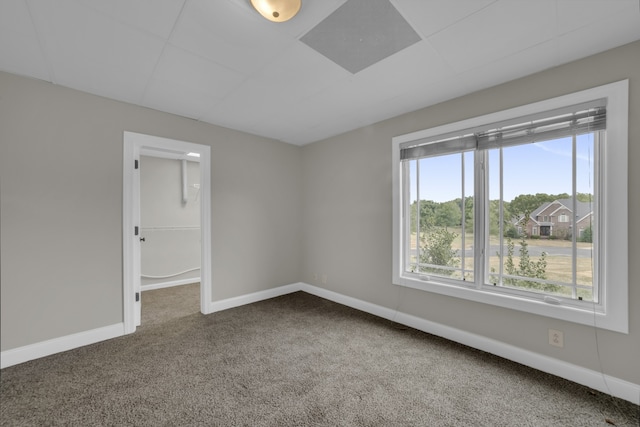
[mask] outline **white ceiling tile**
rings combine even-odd
[[[319,126],[326,126],[330,122],[341,123],[347,119],[362,125],[367,125],[411,110],[402,106],[408,103],[412,107],[421,108],[430,104],[433,99],[440,102],[443,89],[450,90],[451,85],[442,85],[450,82],[452,75],[437,54],[427,43],[420,42],[364,70],[348,79],[339,81],[333,86],[321,91],[297,104],[293,107],[296,123],[313,129]],[[457,82],[455,94],[465,86]],[[419,99],[415,94],[425,94]],[[429,96],[430,92],[439,96]]]
[[[225,68],[206,59],[172,46],[167,46],[158,64],[144,97],[143,105],[162,110],[167,109],[175,113],[176,108],[175,104],[182,104],[183,115],[190,117],[199,117],[241,84],[246,77],[234,71]]]
[[[320,92],[317,93],[289,107],[291,111],[290,115],[295,118],[295,122],[308,127],[312,127],[320,123],[327,122],[331,120],[338,120],[342,117],[349,116],[362,111],[366,106],[374,105],[385,96],[373,88],[355,87],[347,80],[342,80]]]
[[[452,74],[453,70],[444,62],[439,54],[428,42],[422,41],[409,47],[355,75],[353,79],[353,86],[357,89],[367,91],[375,90],[383,98],[388,98],[403,93],[418,89],[422,86],[434,81],[440,81]]]
[[[287,118],[289,123],[295,123],[295,125],[273,127],[273,138],[297,145],[302,145],[342,133],[368,124],[366,121],[361,120],[361,114],[356,110],[349,111],[331,112],[325,108],[320,110],[312,103],[305,103],[297,105],[295,109],[287,110]],[[327,133],[327,126],[331,126],[331,131]]]
[[[291,107],[294,121],[301,127],[312,129],[332,123],[337,127],[346,120],[362,125],[366,125],[409,111],[401,106],[409,97],[412,108],[416,105],[420,108],[430,104],[431,99],[441,100],[440,91],[451,86],[441,84],[450,81],[452,74],[435,51],[428,43],[420,42],[346,79],[341,80]],[[432,92],[439,92],[437,97],[424,96],[421,100],[416,99],[415,93],[427,93]],[[454,86],[458,89],[465,86],[458,83]],[[389,99],[393,99],[393,107],[388,104]]]
[[[278,23],[268,22],[269,26],[272,30],[293,38],[298,39],[305,34],[339,7],[347,1],[345,0],[324,0],[320,1],[302,0],[301,9],[295,17],[289,21]],[[243,9],[244,13],[251,15],[253,17],[264,20],[252,7],[249,0],[244,1],[228,0]]]
[[[264,87],[254,82],[244,85],[208,113],[203,119],[215,124],[236,129],[241,128],[247,132],[261,135],[299,145],[299,140],[291,139],[291,135],[296,134],[299,130],[304,129],[317,125],[320,121],[339,116],[339,112],[333,112],[323,107],[311,97],[293,104],[286,103],[264,94],[269,92]]]
[[[448,63],[458,72],[462,72],[502,58],[553,38],[556,32],[555,5],[555,0],[518,1],[508,0],[502,0],[496,2],[432,36],[428,39]]]
[[[616,13],[589,25],[583,26],[576,30],[558,37],[556,42],[559,50],[562,56],[562,62],[569,62],[578,59],[638,40],[640,40],[640,11],[633,13],[629,13],[626,11],[621,11]]]
[[[599,22],[613,15],[620,15],[621,13],[626,13],[630,15],[640,14],[640,3],[636,0],[557,0],[558,30],[559,35],[573,31],[579,28]]]
[[[282,116],[281,111],[296,109],[295,105],[334,86],[341,81],[352,78],[352,75],[301,43],[296,43],[279,54],[277,58],[258,73],[248,79],[226,97],[223,102],[204,115],[202,119],[228,127],[242,126],[251,131],[271,129],[278,126],[283,128],[289,126],[287,118]],[[275,129],[268,132],[270,136],[276,138],[279,133]],[[309,116],[307,120],[313,120],[313,116]]]
[[[423,0],[391,0],[398,10],[420,35],[424,38],[428,37],[438,32],[495,2],[497,0],[431,0],[427,1]]]
[[[186,0],[110,0],[106,1],[102,0],[81,0],[83,6],[91,8],[116,20],[129,26],[148,32],[165,40],[169,37],[176,21]]]
[[[455,75],[450,75],[440,80],[430,80],[415,88],[406,92],[384,100],[384,104],[389,110],[386,119],[434,105],[466,94],[472,91],[468,81]]]
[[[320,106],[313,95],[298,99],[290,93],[283,95],[273,86],[267,85],[260,81],[252,79],[246,81],[229,95],[220,103],[203,115],[200,119],[219,125],[236,129],[242,128],[250,133],[265,135],[269,137],[296,144],[296,140],[286,139],[291,129],[296,129],[313,125],[322,117],[327,115]],[[335,90],[330,86],[328,90]],[[332,111],[331,116],[336,113]]]
[[[538,72],[555,66],[562,62],[558,52],[556,39],[553,39],[518,52],[512,55],[478,66],[458,75],[462,80],[468,82],[470,91],[477,91]]]
[[[254,76],[256,80],[273,89],[273,94],[287,101],[304,98],[323,90],[328,86],[339,80],[349,78],[353,75],[302,43],[297,42],[278,54],[275,59]]]
[[[54,2],[36,2],[30,3],[35,21],[42,38],[46,57],[50,60],[56,83],[88,92],[131,102],[139,102],[145,87],[163,47],[163,42],[158,38],[136,29],[124,25],[106,16],[81,6],[71,0],[58,0]]]
[[[277,91],[255,80],[250,79],[243,82],[226,96],[222,102],[218,102],[215,106],[210,106],[202,115],[200,119],[226,127],[236,128],[241,127],[257,132],[260,128],[260,124],[268,124],[264,119],[266,115],[270,115],[277,106],[282,104],[281,98],[277,97]]]
[[[332,137],[359,128],[372,124],[372,122],[364,117],[356,111],[352,111],[352,112],[331,118],[325,121],[320,121],[313,127],[309,129],[309,135],[302,135],[297,137],[300,141],[300,145],[307,144],[318,140]],[[331,132],[326,131],[327,126],[331,126]]]
[[[45,80],[50,80],[49,71],[39,43],[36,31],[31,19],[27,5],[24,0],[2,0],[0,4],[0,70],[21,74]]]
[[[276,55],[296,42],[275,29],[272,23],[258,16],[254,16],[226,1],[214,1],[194,0],[187,4],[171,38],[171,44],[209,59],[218,63],[246,74],[250,74],[272,61]]]

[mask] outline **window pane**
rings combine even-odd
[[[419,261],[415,272],[457,279],[473,280],[473,251],[465,252],[461,248],[473,247],[473,229],[467,231],[467,225],[473,222],[473,199],[464,197],[472,195],[473,171],[472,155],[468,153],[425,158],[418,160],[416,166],[417,173],[414,185],[417,189],[415,199],[411,199],[411,211],[416,220],[412,222],[412,240],[416,242],[415,258]],[[463,188],[463,183],[471,186],[471,188]]]
[[[577,296],[589,301],[596,299],[598,294],[594,294],[594,262],[593,258],[594,250],[593,244],[595,216],[594,201],[595,192],[594,185],[595,176],[594,172],[595,134],[577,135],[576,142],[576,172],[578,208],[575,216],[576,244],[576,270]]]
[[[522,145],[492,150],[489,154],[489,218],[488,222],[490,241],[489,282],[493,284],[555,294],[567,297],[576,297],[574,266],[575,254],[573,236],[573,141],[571,137],[554,140]],[[502,154],[502,170],[499,162]],[[502,199],[499,193],[502,186]],[[578,208],[583,207],[578,201]]]
[[[417,160],[413,160],[406,163],[409,170],[408,175],[408,188],[407,192],[409,199],[409,224],[405,226],[405,240],[409,246],[405,250],[405,270],[407,271],[416,272],[418,268],[417,265],[417,240],[416,238],[418,230],[417,205],[416,201],[417,199],[418,180],[417,175]]]
[[[500,284],[504,268],[504,264],[501,257],[502,252],[506,251],[506,248],[500,249],[505,243],[501,236],[504,231],[500,227],[500,210],[505,208],[501,205],[500,194],[501,183],[500,176],[501,171],[500,162],[500,149],[496,149],[488,151],[488,163],[486,167],[489,179],[488,197],[489,205],[487,221],[488,237],[488,255],[487,259],[488,263],[487,270],[489,273],[489,282],[493,284]],[[509,217],[503,213],[503,217]]]
[[[474,255],[475,242],[474,225],[475,221],[474,198],[474,152],[466,152],[464,155],[464,195],[462,212],[464,212],[464,231],[461,231],[461,236],[465,237],[461,241],[461,263],[463,266],[463,280],[471,282],[475,281],[474,269],[475,253]]]

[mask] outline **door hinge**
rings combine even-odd
[[[139,302],[140,300],[140,294],[141,293],[137,292],[135,294],[135,302]]]
[[[136,226],[134,228],[134,235],[137,236],[138,236],[139,232],[139,228],[140,227]]]
[[[135,160],[134,161],[134,169],[138,169],[139,168],[139,164],[137,159]]]

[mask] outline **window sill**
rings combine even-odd
[[[543,296],[538,299],[525,297],[503,292],[494,292],[489,290],[450,284],[433,280],[421,280],[411,277],[395,276],[392,284],[465,300],[491,305],[532,314],[566,321],[623,333],[628,333],[627,323],[623,317],[611,313],[607,314],[606,307],[596,304],[582,303],[583,307],[578,307],[561,302],[552,304],[543,300]]]

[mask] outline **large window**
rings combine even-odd
[[[394,283],[449,295],[624,332],[628,330],[627,285],[627,159],[627,85],[625,81],[498,113],[394,138]]]

